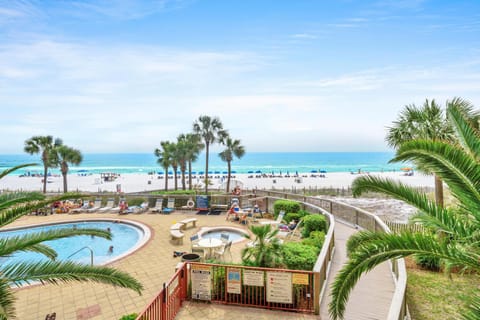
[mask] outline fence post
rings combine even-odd
[[[320,292],[321,288],[320,283],[320,274],[319,272],[315,272],[314,275],[314,298],[313,296],[314,302],[314,314],[318,315],[319,313],[320,315]]]

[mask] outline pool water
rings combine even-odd
[[[91,255],[90,250],[81,248],[89,247],[93,250],[94,256],[93,260],[95,265],[103,264],[125,253],[134,247],[143,237],[143,232],[137,227],[128,224],[103,221],[83,221],[79,222],[65,223],[26,228],[9,231],[0,231],[0,238],[16,236],[43,231],[56,229],[77,227],[77,229],[86,228],[94,228],[107,230],[109,227],[112,234],[112,240],[108,240],[103,238],[87,236],[78,236],[43,242],[56,251],[58,255],[57,260],[67,261],[68,260],[88,264],[91,262]],[[0,264],[7,264],[24,261],[44,261],[49,259],[39,253],[29,252],[20,252],[8,257],[0,258]],[[113,252],[109,252],[109,246],[113,246]],[[69,258],[68,257],[80,249],[80,251]]]
[[[209,231],[202,234],[201,238],[214,238],[221,239],[221,234],[228,234],[229,236],[229,241],[237,242],[238,241],[245,239],[242,232],[236,232],[232,230],[212,230],[214,231]]]

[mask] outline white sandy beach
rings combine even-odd
[[[68,187],[69,191],[104,192],[117,192],[117,185],[120,185],[121,192],[128,193],[164,189],[165,180],[156,176],[152,176],[144,173],[142,174],[133,173],[131,174],[123,174],[113,182],[105,182],[101,181],[99,173],[85,176],[79,176],[75,174],[68,175]],[[268,189],[315,188],[346,188],[350,187],[353,180],[360,175],[346,172],[336,172],[332,173],[328,173],[323,177],[312,177],[308,173],[306,178],[301,176],[300,181],[294,177],[256,178],[249,178],[247,174],[235,174],[235,180],[240,181],[243,185],[243,189]],[[38,177],[22,177],[10,175],[3,178],[0,182],[0,189],[39,191],[42,189],[42,178]],[[381,173],[370,173],[398,180],[406,184],[417,187],[434,187],[433,176],[427,176],[417,173],[413,176],[406,176],[399,172],[385,172]],[[63,180],[61,176],[58,177],[48,177],[47,190],[53,192],[59,192],[63,191]],[[221,179],[212,179],[212,188],[218,188],[221,184]],[[169,189],[173,189],[174,185],[174,180],[169,178]],[[178,178],[178,187],[181,188],[181,180]],[[193,184],[201,181],[193,178]]]

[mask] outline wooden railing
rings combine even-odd
[[[273,191],[263,191],[257,190],[256,193],[259,196],[288,199],[294,200],[303,203],[305,207],[309,204],[315,205],[327,211],[338,219],[355,226],[359,226],[370,231],[378,231],[391,232],[388,226],[378,217],[362,209],[354,207],[344,203],[315,197],[309,197],[297,194],[284,193]],[[391,270],[394,277],[395,290],[390,307],[387,320],[404,320],[407,316],[406,290],[407,280],[407,274],[404,259],[391,259],[390,264]],[[270,210],[273,211],[273,201],[269,205]],[[325,249],[328,239],[327,235],[323,249]],[[319,267],[322,267],[321,263],[322,259],[318,259]]]

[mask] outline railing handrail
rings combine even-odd
[[[93,266],[93,257],[94,253],[92,248],[88,246],[84,246],[86,247],[83,247],[73,253],[67,257],[67,259],[73,256],[84,249],[89,249],[91,257],[91,266]]]

